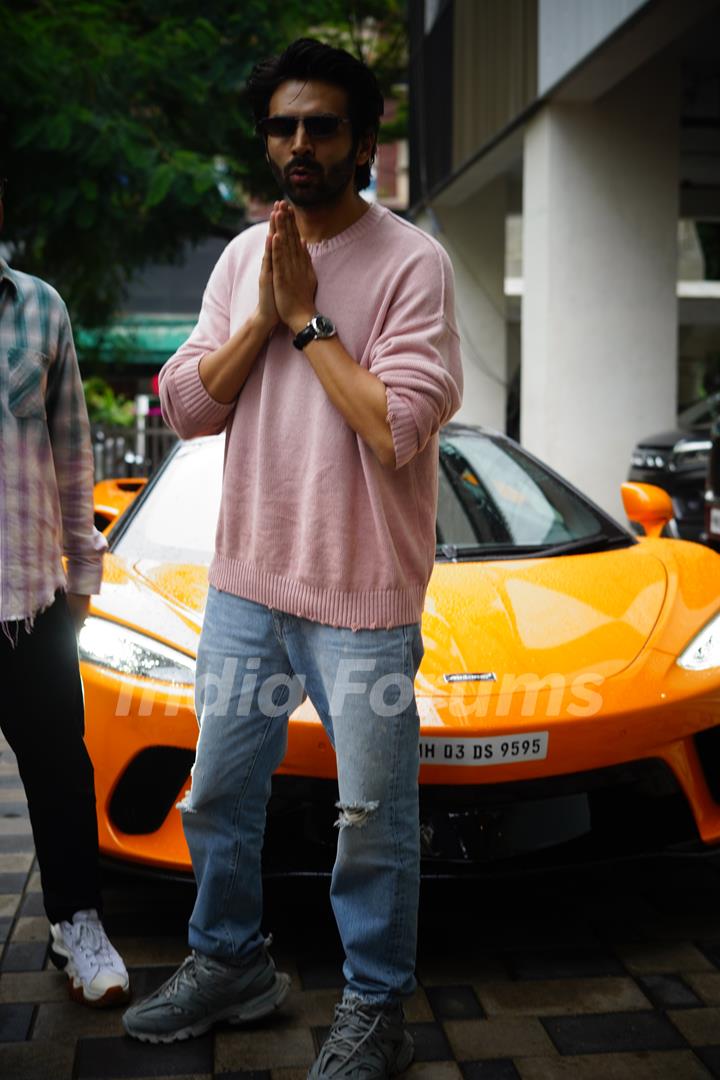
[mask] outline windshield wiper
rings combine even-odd
[[[505,555],[509,557],[514,557],[522,555],[539,554],[544,552],[544,545],[518,545],[510,543],[481,544],[476,545],[443,543],[436,546],[436,558],[444,558],[450,561],[497,555]]]
[[[630,546],[635,542],[632,537],[621,535],[610,537],[602,535],[597,535],[554,544],[519,544],[503,543],[472,545],[444,543],[437,545],[435,558],[453,561],[501,556],[509,558],[536,557],[553,557],[565,554],[578,553],[587,553],[606,550],[617,547]]]
[[[618,547],[630,546],[636,542],[632,537],[621,535],[609,537],[603,535],[599,536],[581,538],[545,547],[542,552],[543,556],[553,557],[560,555],[574,553],[587,553],[603,551]]]

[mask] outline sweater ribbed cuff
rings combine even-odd
[[[172,378],[183,409],[197,423],[201,425],[206,424],[210,425],[221,422],[235,407],[236,402],[226,403],[217,402],[208,392],[204,386],[199,374],[200,358],[181,365],[173,372]]]
[[[395,451],[396,463],[396,468],[400,468],[409,462],[414,457],[418,450],[418,433],[415,419],[408,405],[393,389],[388,387],[386,391],[388,407],[387,418],[389,423]]]

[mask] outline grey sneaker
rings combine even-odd
[[[413,1040],[405,1028],[402,1006],[375,1006],[349,998],[336,1006],[333,1024],[319,1055],[308,1074],[307,1080],[386,1080],[404,1071],[412,1061],[414,1053]]]
[[[150,1043],[168,1043],[203,1034],[219,1021],[238,1023],[256,1020],[270,1013],[282,1003],[290,988],[290,977],[286,974],[277,972],[266,948],[262,947],[245,965],[230,965],[194,951],[162,986],[145,1000],[127,1010],[122,1018],[125,1029],[130,1036]]]

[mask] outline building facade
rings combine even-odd
[[[711,244],[720,220],[720,1],[713,0],[411,0],[410,8],[411,68],[410,204],[412,218],[446,245],[456,267],[458,311],[466,371],[466,394],[461,418],[518,435],[525,446],[585,490],[602,506],[622,519],[619,490],[638,437],[675,426],[677,407],[702,393],[710,367],[720,364],[720,282],[708,279],[713,264],[697,237]]]

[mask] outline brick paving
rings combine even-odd
[[[428,883],[422,890],[418,991],[405,1009],[418,1052],[406,1080],[689,1080],[720,1076],[720,859],[699,861],[661,860],[472,882]],[[340,950],[323,882],[268,882],[266,929],[272,930],[277,964],[292,975],[293,989],[284,1007],[267,1022],[250,1027],[222,1027],[200,1039],[167,1046],[147,1046],[123,1036],[119,1010],[93,1011],[68,1001],[65,979],[47,961],[47,931],[25,802],[12,755],[0,739],[0,1074],[6,1080],[146,1080],[171,1077],[175,1080],[304,1080],[330,1019],[342,983]],[[106,887],[106,926],[129,966],[135,995],[141,996],[157,986],[186,954],[185,928],[193,897],[189,884],[149,881],[112,873]]]

